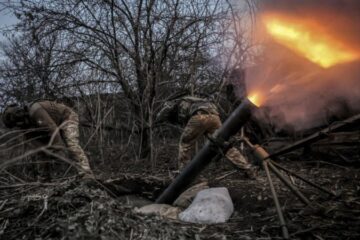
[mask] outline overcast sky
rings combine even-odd
[[[16,17],[7,11],[1,11],[0,14],[0,29],[4,29],[3,28],[13,24],[16,23]]]
[[[8,11],[0,11],[0,42],[3,42],[5,39],[1,31],[6,29],[10,26],[16,23],[17,19],[16,18],[13,14]],[[1,56],[1,51],[0,53],[0,58]]]

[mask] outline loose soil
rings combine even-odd
[[[104,174],[98,173],[98,181],[73,178],[62,179],[47,183],[27,182],[23,183],[8,175],[4,175],[0,189],[0,239],[159,239],[281,239],[281,232],[277,215],[264,171],[260,169],[256,180],[249,180],[242,171],[238,171],[224,160],[212,164],[198,177],[197,182],[208,181],[211,187],[227,187],[234,203],[235,211],[228,223],[209,225],[190,224],[172,220],[162,219],[157,216],[143,216],[134,212],[134,208],[150,203],[160,194],[174,178],[168,160],[156,165],[157,172],[151,171],[150,163],[144,162],[133,163],[124,161],[118,167],[120,171]],[[315,189],[293,177],[288,178],[311,200],[311,206],[305,206],[273,175],[273,179],[292,239],[360,239],[360,198],[359,169],[353,166],[342,166],[311,157],[299,159],[298,155],[294,154],[289,158],[276,160],[276,162],[339,195],[338,197],[332,197]],[[108,171],[104,166],[103,172]]]

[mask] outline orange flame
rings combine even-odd
[[[260,93],[258,92],[252,92],[254,93],[250,93],[247,98],[256,106],[259,107],[261,106],[264,100],[264,99]]]
[[[291,19],[286,19],[280,16],[264,15],[263,18],[267,32],[273,37],[276,42],[294,51],[298,54],[319,65],[324,68],[328,68],[340,63],[350,62],[360,58],[360,53],[352,49],[333,37],[323,31],[320,26],[311,25],[303,21]]]

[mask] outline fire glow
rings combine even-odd
[[[324,68],[328,68],[341,63],[345,63],[357,60],[360,56],[360,54],[356,51],[347,46],[333,37],[327,34],[320,29],[316,29],[314,24],[310,28],[310,25],[300,21],[290,20],[276,16],[266,15],[263,18],[267,32],[273,37],[276,42],[292,50],[298,54],[319,65]]]
[[[262,105],[263,101],[263,99],[260,93],[258,92],[252,92],[254,93],[250,93],[247,98],[256,106],[259,107]]]

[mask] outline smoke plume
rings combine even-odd
[[[291,126],[295,130],[302,130],[325,124],[332,119],[340,119],[356,113],[360,112],[360,60],[337,64],[328,68],[324,68],[310,61],[287,47],[267,36],[267,41],[264,45],[263,57],[256,66],[249,68],[246,73],[247,88],[249,93],[254,92],[260,93],[264,99],[262,106],[268,118],[280,128]],[[277,16],[294,19],[299,22],[312,23],[307,26],[317,26],[316,32],[325,33],[356,52],[360,53],[360,1],[354,0],[301,0],[265,0],[259,13],[259,19],[264,15]],[[265,28],[261,25],[259,37],[264,38]]]

